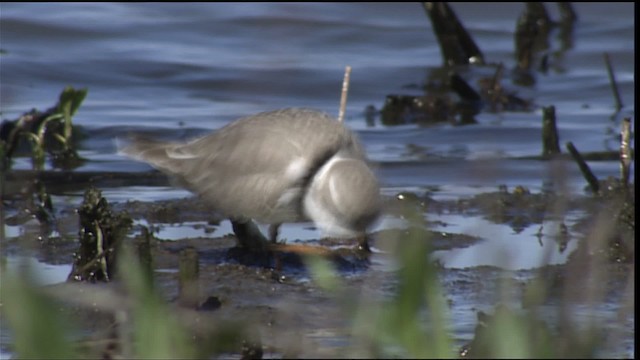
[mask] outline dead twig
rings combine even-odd
[[[613,70],[610,59],[609,55],[606,51],[603,55],[604,55],[604,59],[607,69],[608,75],[614,96],[616,104],[616,109],[619,110],[624,106],[622,102]]]
[[[628,117],[623,119],[621,133],[620,161],[621,163],[621,179],[623,186],[627,187],[629,182],[630,171],[631,161],[631,151],[630,147],[631,119]]]
[[[566,147],[578,165],[584,177],[587,181],[591,189],[594,194],[599,194],[599,184],[598,180],[582,157],[581,155],[575,147],[572,142],[567,142]]]
[[[543,113],[542,137],[543,143],[543,151],[542,156],[547,158],[560,153],[559,140],[557,129],[555,112],[555,108],[553,105],[548,107],[543,107],[542,111]]]
[[[348,91],[350,78],[351,66],[346,66],[345,71],[342,87],[340,106],[339,111],[338,119],[339,123],[344,121],[344,117],[346,106]]]

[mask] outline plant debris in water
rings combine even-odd
[[[125,213],[114,213],[99,189],[91,188],[85,192],[83,203],[78,210],[80,226],[79,235],[79,249],[74,253],[72,270],[68,280],[81,281],[110,281],[116,272],[116,262],[118,250],[123,239],[127,234],[132,224],[131,218]]]
[[[5,170],[11,168],[11,158],[24,141],[30,142],[33,167],[36,171],[44,169],[45,151],[51,155],[52,164],[55,168],[68,169],[73,169],[81,165],[84,160],[77,154],[73,142],[74,128],[72,122],[72,118],[79,108],[87,94],[87,89],[76,90],[71,87],[66,87],[61,93],[57,104],[44,112],[34,109],[24,114],[16,120],[4,120],[0,126],[0,169]]]
[[[457,17],[455,13],[446,2],[424,2],[423,6],[433,25],[434,30],[440,46],[444,62],[447,66],[475,64],[484,64],[484,57],[481,51],[471,36]]]
[[[478,80],[479,91],[475,90],[458,72],[467,68],[486,66],[483,54],[450,7],[445,3],[435,3],[427,2],[422,4],[431,20],[442,53],[444,66],[431,72],[430,76],[440,80],[436,82],[441,86],[435,86],[431,83],[424,87],[426,92],[424,95],[394,94],[387,95],[380,113],[381,123],[388,126],[407,124],[429,125],[438,123],[447,122],[457,125],[477,124],[475,117],[485,106],[491,112],[514,111],[532,111],[532,102],[517,96],[515,92],[506,90],[502,85],[503,65],[498,64],[494,75]],[[450,93],[456,94],[460,101],[452,100]],[[372,116],[368,115],[368,123],[373,123]],[[529,52],[533,44],[526,43]],[[532,79],[532,75],[527,75]]]
[[[18,198],[22,200],[21,210],[17,214],[6,219],[6,224],[15,226],[24,224],[34,218],[40,223],[40,230],[39,239],[47,238],[55,226],[56,219],[50,194],[47,191],[43,182],[38,179],[22,182]]]

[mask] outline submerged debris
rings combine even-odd
[[[497,67],[493,76],[479,79],[478,84],[480,89],[480,93],[483,104],[487,106],[489,111],[493,112],[514,111],[532,111],[532,104],[530,100],[525,100],[518,96],[515,91],[509,91],[502,85],[502,81],[504,72],[504,68],[501,62]]]
[[[513,191],[509,192],[506,186],[502,185],[497,192],[479,194],[470,199],[460,200],[460,206],[464,208],[476,208],[480,209],[487,219],[498,224],[508,224],[518,234],[532,224],[542,224],[546,211],[555,200],[555,194],[550,192],[536,194],[532,194],[527,187],[519,186],[514,187]]]
[[[539,63],[536,69],[543,73],[547,72],[550,66],[550,57],[553,56],[557,60],[562,58],[564,52],[573,47],[573,31],[574,25],[577,20],[577,16],[571,4],[565,2],[557,3],[560,15],[560,20],[556,22],[551,19],[543,3],[539,2],[526,3],[525,10],[518,19],[514,38],[515,46],[514,56],[517,64],[513,70],[514,83],[524,86],[532,86],[535,82],[535,77],[533,73],[535,63]],[[549,37],[554,27],[559,27],[560,50],[552,53],[550,51]]]
[[[536,54],[549,48],[549,43],[548,38],[552,23],[548,14],[543,4],[538,1],[533,3],[527,3],[525,10],[517,22],[515,34],[515,57],[517,65],[514,71],[514,79],[515,83],[525,86],[530,86],[534,84],[535,80],[534,76],[531,72]]]
[[[424,95],[404,94],[388,94],[380,113],[382,125],[390,126],[408,124],[429,125],[446,122],[458,125],[477,124],[475,117],[484,107],[493,112],[512,111],[532,111],[532,102],[518,97],[515,92],[509,92],[502,85],[503,65],[499,63],[493,76],[478,80],[479,90],[475,90],[458,72],[468,69],[472,65],[485,65],[484,55],[446,2],[424,2],[423,6],[432,23],[434,32],[438,40],[445,65],[430,72]],[[371,108],[366,109],[367,124],[371,126],[374,122]],[[459,97],[459,102],[452,99],[452,92]],[[526,43],[526,49],[531,50],[532,46]]]
[[[548,159],[549,158],[560,153],[559,139],[556,122],[555,108],[552,104],[552,106],[542,108],[543,115],[542,130],[542,141],[543,145],[542,158]]]
[[[55,222],[56,218],[51,197],[44,184],[38,177],[27,181],[22,182],[16,192],[16,198],[21,199],[20,211],[16,214],[6,219],[6,224],[14,226],[19,225],[23,225],[35,218],[40,223],[39,240],[47,238],[55,228]],[[8,192],[3,192],[2,196],[10,197]]]
[[[123,239],[133,224],[128,214],[124,213],[114,213],[99,189],[90,188],[85,193],[83,202],[78,210],[80,227],[79,232],[79,249],[73,254],[73,268],[67,280],[82,281],[110,281],[116,272],[117,262],[116,264],[117,253]]]
[[[425,10],[431,21],[442,52],[444,63],[449,66],[473,64],[483,64],[485,58],[473,39],[457,17],[455,13],[446,2],[424,2],[423,5]]]
[[[384,106],[381,111],[381,123],[388,126],[407,124],[415,124],[426,125],[449,121],[453,123],[455,112],[453,102],[446,96],[433,96],[427,95],[423,96],[403,95],[391,95],[387,95]]]
[[[517,22],[515,34],[515,56],[517,63],[517,69],[521,71],[529,71],[532,67],[534,55],[539,52],[549,48],[548,37],[552,24],[552,22],[543,4],[538,2],[527,3],[524,11],[519,18]]]
[[[477,123],[475,116],[485,108],[492,112],[515,111],[532,111],[532,102],[518,96],[515,91],[508,91],[502,85],[503,66],[499,64],[493,76],[478,79],[479,91],[475,90],[462,76],[455,72],[451,72],[446,81],[442,81],[437,91],[430,91],[431,86],[425,86],[426,93],[422,95],[390,94],[386,96],[384,105],[380,113],[382,125],[390,126],[408,124],[429,125],[446,122],[456,125],[465,125]],[[373,123],[373,116],[370,109],[367,114],[369,124]],[[458,96],[459,101],[454,101],[451,92]]]

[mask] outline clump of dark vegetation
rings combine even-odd
[[[429,73],[430,78],[424,86],[425,95],[403,94],[388,94],[380,112],[381,124],[389,126],[408,124],[429,125],[446,122],[456,125],[476,124],[475,116],[483,109],[493,112],[512,111],[530,111],[534,108],[532,102],[518,96],[515,91],[509,90],[502,85],[504,72],[502,64],[487,64],[484,55],[462,23],[448,4],[440,2],[424,2],[423,6],[432,24],[434,33],[442,51],[443,65]],[[517,58],[521,58],[513,79],[529,79],[525,81],[516,81],[516,84],[528,86],[536,81],[529,71],[535,49],[540,47],[539,43],[547,41],[549,22],[547,17],[546,32],[539,31],[540,7],[546,15],[542,4],[530,6],[523,16],[529,25],[523,25],[526,32],[516,34]],[[461,74],[472,68],[495,67],[495,73],[491,76],[478,78],[476,90]],[[534,21],[533,25],[528,23]]]
[[[83,202],[78,210],[80,226],[79,235],[80,247],[74,254],[73,268],[68,280],[83,281],[108,281],[113,278],[117,270],[117,255],[123,239],[127,234],[132,225],[132,219],[125,213],[114,213],[108,203],[99,190],[90,187],[85,193]]]
[[[424,2],[423,6],[433,25],[433,29],[439,43],[444,62],[448,66],[475,64],[484,64],[484,56],[479,48],[468,32],[459,20],[454,12],[446,2]]]
[[[47,191],[45,184],[38,179],[32,179],[22,183],[19,194],[22,199],[21,211],[5,220],[6,224],[11,226],[22,225],[35,218],[40,223],[39,239],[45,239],[55,227],[55,222],[56,218],[50,194]]]
[[[455,122],[455,116],[457,112],[451,99],[447,95],[442,96],[428,95],[421,96],[407,95],[387,95],[386,99],[380,114],[382,124],[389,126],[405,124],[432,124],[446,121]]]
[[[468,200],[462,200],[460,205],[464,207],[477,208],[481,213],[486,214],[487,219],[499,224],[509,224],[517,234],[533,224],[541,224],[547,211],[556,199],[554,193],[550,192],[536,194],[532,194],[527,187],[519,186],[514,187],[512,191],[508,190],[507,186],[501,185],[497,192],[484,193],[479,194]]]
[[[71,87],[67,87],[60,93],[58,103],[44,112],[34,109],[22,115],[17,120],[4,120],[0,125],[0,181],[2,185],[3,199],[11,194],[17,194],[24,199],[24,205],[21,212],[6,220],[8,224],[22,224],[33,218],[37,219],[41,225],[39,239],[45,239],[55,227],[55,214],[53,204],[43,178],[36,175],[31,174],[21,181],[17,181],[7,188],[5,184],[7,173],[11,170],[12,160],[16,154],[22,153],[31,155],[33,169],[38,173],[44,170],[45,154],[49,153],[52,167],[67,170],[75,169],[85,161],[77,154],[75,141],[78,137],[78,130],[72,125],[72,118],[79,108],[87,94],[87,89],[76,90]]]
[[[74,132],[76,132],[72,123],[72,118],[82,103],[87,94],[87,89],[76,90],[71,87],[66,87],[61,93],[57,104],[44,112],[34,109],[24,114],[15,120],[4,120],[0,126],[0,169],[4,171],[11,168],[11,160],[15,152],[20,150],[25,142],[29,142],[31,146],[31,157],[34,170],[44,170],[45,153],[49,153],[53,167],[68,170],[73,169],[81,165],[85,161],[77,153],[74,143]]]

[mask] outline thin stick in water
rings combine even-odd
[[[555,108],[552,104],[551,106],[542,108],[543,116],[542,134],[543,146],[543,151],[542,156],[546,158],[560,153],[559,139],[556,122]]]
[[[350,74],[351,70],[351,66],[346,66],[345,71],[342,87],[341,99],[340,104],[338,120],[339,122],[343,122],[344,121],[344,117],[346,106]]]
[[[594,194],[598,194],[599,190],[599,184],[598,180],[589,167],[581,155],[575,147],[572,142],[567,142],[566,147],[578,165],[584,177],[587,181],[591,189]]]
[[[198,283],[199,271],[199,254],[193,247],[187,247],[180,252],[179,263],[179,301],[183,306],[195,308],[198,304],[199,296],[199,287]]]
[[[630,131],[631,124],[630,117],[623,118],[621,133],[620,162],[621,160],[621,179],[624,186],[628,186],[630,173],[631,160],[630,137],[631,129]]]
[[[616,110],[620,110],[623,106],[617,84],[614,74],[609,55],[607,52],[604,52],[604,58],[610,82],[616,103]]]

